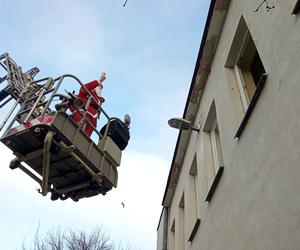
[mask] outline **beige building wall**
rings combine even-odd
[[[201,123],[201,132],[182,132],[178,139],[180,147],[180,140],[187,140],[180,167],[172,165],[163,203],[163,211],[168,209],[167,220],[167,250],[186,250],[233,250],[300,249],[300,100],[299,96],[300,92],[300,15],[291,15],[297,1],[267,1],[276,7],[267,12],[264,4],[258,12],[253,12],[262,1],[230,0],[232,1],[216,1],[214,13],[211,20],[211,29],[217,28],[218,11],[223,14],[221,7],[228,5],[226,18],[225,18],[202,95],[198,98],[199,106],[194,113],[187,110],[185,119],[195,116],[195,124]],[[234,68],[235,62],[243,52],[242,43],[245,25],[250,33],[267,75],[266,80],[246,124],[238,138],[235,136],[246,114],[237,74]],[[204,72],[200,62],[194,88]],[[158,230],[158,250],[162,250],[162,231]],[[172,172],[175,168],[181,170],[177,179]],[[202,57],[209,53],[207,45],[204,49]],[[174,188],[170,189],[172,178],[176,179]],[[211,189],[216,189],[207,202]],[[221,153],[214,155],[220,146]],[[164,224],[161,219],[158,229]],[[180,150],[174,153],[174,160]],[[216,177],[220,180],[214,183]],[[187,106],[191,105],[188,99]],[[218,166],[213,165],[219,161]]]

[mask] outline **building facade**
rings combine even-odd
[[[200,132],[189,130],[180,130],[178,137],[162,203],[162,211],[157,230],[157,250],[253,250],[284,249],[289,250],[300,249],[300,132],[300,76],[300,5],[299,0],[251,0],[212,0],[205,27],[183,117],[196,125],[201,124]]]

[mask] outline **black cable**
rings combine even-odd
[[[270,6],[267,1],[268,0],[263,0],[257,8],[258,9],[254,10],[254,12],[258,12],[258,11],[265,2],[266,4],[266,8],[269,13],[269,10],[275,8],[275,6]]]

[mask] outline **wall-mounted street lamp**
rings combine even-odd
[[[192,126],[191,121],[181,118],[171,118],[168,122],[168,123],[170,127],[175,128],[181,130],[193,130],[199,132],[200,130],[200,124],[198,125],[193,125]]]

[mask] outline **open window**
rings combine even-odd
[[[254,95],[255,91],[259,85],[261,76],[266,73],[265,69],[262,62],[259,54],[256,48],[253,40],[248,30],[244,39],[243,47],[240,54],[235,65],[234,64],[234,69],[236,77],[241,94],[243,105],[246,111],[250,102]]]
[[[206,169],[206,173],[208,185],[208,192],[205,201],[210,201],[217,187],[223,172],[224,166],[222,149],[220,136],[219,127],[216,114],[216,109],[214,101],[213,101],[209,110],[204,126],[203,130],[204,132],[203,137],[204,149],[204,153]]]
[[[257,48],[245,21],[243,17],[241,17],[233,40],[225,66],[226,67],[231,69],[235,76],[237,86],[239,90],[241,102],[245,113],[242,121],[235,136],[235,138],[240,136],[255,106],[264,86],[267,76],[265,68],[259,52]]]
[[[223,159],[221,145],[220,140],[220,136],[219,132],[218,123],[216,119],[215,119],[211,129],[210,132],[211,141],[213,158],[213,164],[215,175],[216,175],[221,165],[222,167],[223,165]]]
[[[187,195],[186,194],[187,200],[187,214],[188,214],[187,218],[188,242],[192,242],[197,232],[200,225],[200,220],[198,217],[198,203],[197,199],[198,195],[198,185],[197,180],[198,176],[197,161],[197,156],[195,153],[189,172],[189,176]]]

